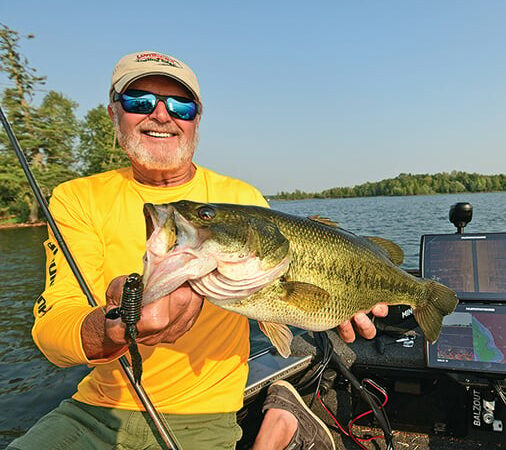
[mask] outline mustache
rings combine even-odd
[[[141,124],[138,131],[143,132],[150,131],[162,133],[169,133],[179,135],[181,134],[181,129],[175,125],[167,124],[162,124],[155,122],[149,122]]]

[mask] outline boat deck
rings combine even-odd
[[[375,341],[367,341],[361,338],[351,345],[344,344],[335,333],[329,333],[336,352],[359,380],[370,378],[386,389],[389,399],[385,407],[393,430],[397,450],[454,449],[469,450],[506,448],[504,433],[474,428],[469,410],[472,389],[467,388],[444,373],[426,369],[424,358],[424,341],[419,331],[419,337],[415,339],[413,347],[404,347],[398,343],[386,346],[385,353],[381,355],[376,348]],[[323,398],[326,405],[335,415],[340,424],[346,428],[349,420],[370,409],[342,377],[336,376],[335,390],[329,390]],[[265,386],[246,406],[238,416],[245,434],[238,446],[238,450],[244,450],[250,447],[258,431],[262,418],[261,409],[266,392]],[[300,393],[311,408],[330,428],[338,449],[358,449],[357,444],[343,434],[330,416],[316,398],[312,404],[314,388],[310,392]],[[382,431],[372,415],[367,415],[353,427],[354,434],[361,437],[382,436]],[[311,354],[318,358],[311,336],[304,334],[295,338],[293,349],[296,357]],[[367,449],[386,449],[384,438],[364,443]],[[303,375],[292,375],[289,379],[295,384],[309,376],[307,372]]]

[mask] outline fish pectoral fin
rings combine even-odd
[[[387,256],[394,264],[399,266],[403,263],[404,259],[404,253],[400,246],[393,242],[384,238],[376,237],[365,236],[363,237],[379,247],[386,252]]]
[[[289,329],[287,325],[278,323],[270,322],[265,322],[259,321],[258,323],[261,331],[267,336],[283,358],[288,358],[291,353],[291,344],[293,337],[291,330]]]
[[[324,303],[329,301],[331,297],[327,291],[313,284],[309,283],[293,281],[281,282],[282,287],[283,286],[285,293],[284,301],[289,304],[296,305],[298,309],[306,310],[314,308],[318,308]]]

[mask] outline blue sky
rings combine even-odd
[[[401,173],[432,173],[457,170],[487,174],[506,173],[506,2],[501,0],[347,1],[206,1],[178,2],[155,0],[145,3],[110,0],[78,2],[54,0],[0,0],[0,22],[24,34],[35,33],[35,39],[21,42],[22,51],[39,73],[48,77],[45,89],[57,91],[79,103],[78,116],[83,117],[89,109],[106,102],[112,68],[122,55],[141,50],[159,50],[182,59],[194,69],[199,79],[205,108],[201,126],[197,162],[219,172],[241,178],[257,186],[265,194],[298,189],[314,192],[337,186],[347,186],[394,177]],[[0,78],[0,88],[6,87],[6,78]]]

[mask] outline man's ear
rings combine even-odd
[[[107,110],[110,118],[114,121],[114,112],[111,106],[112,105],[108,105]]]

